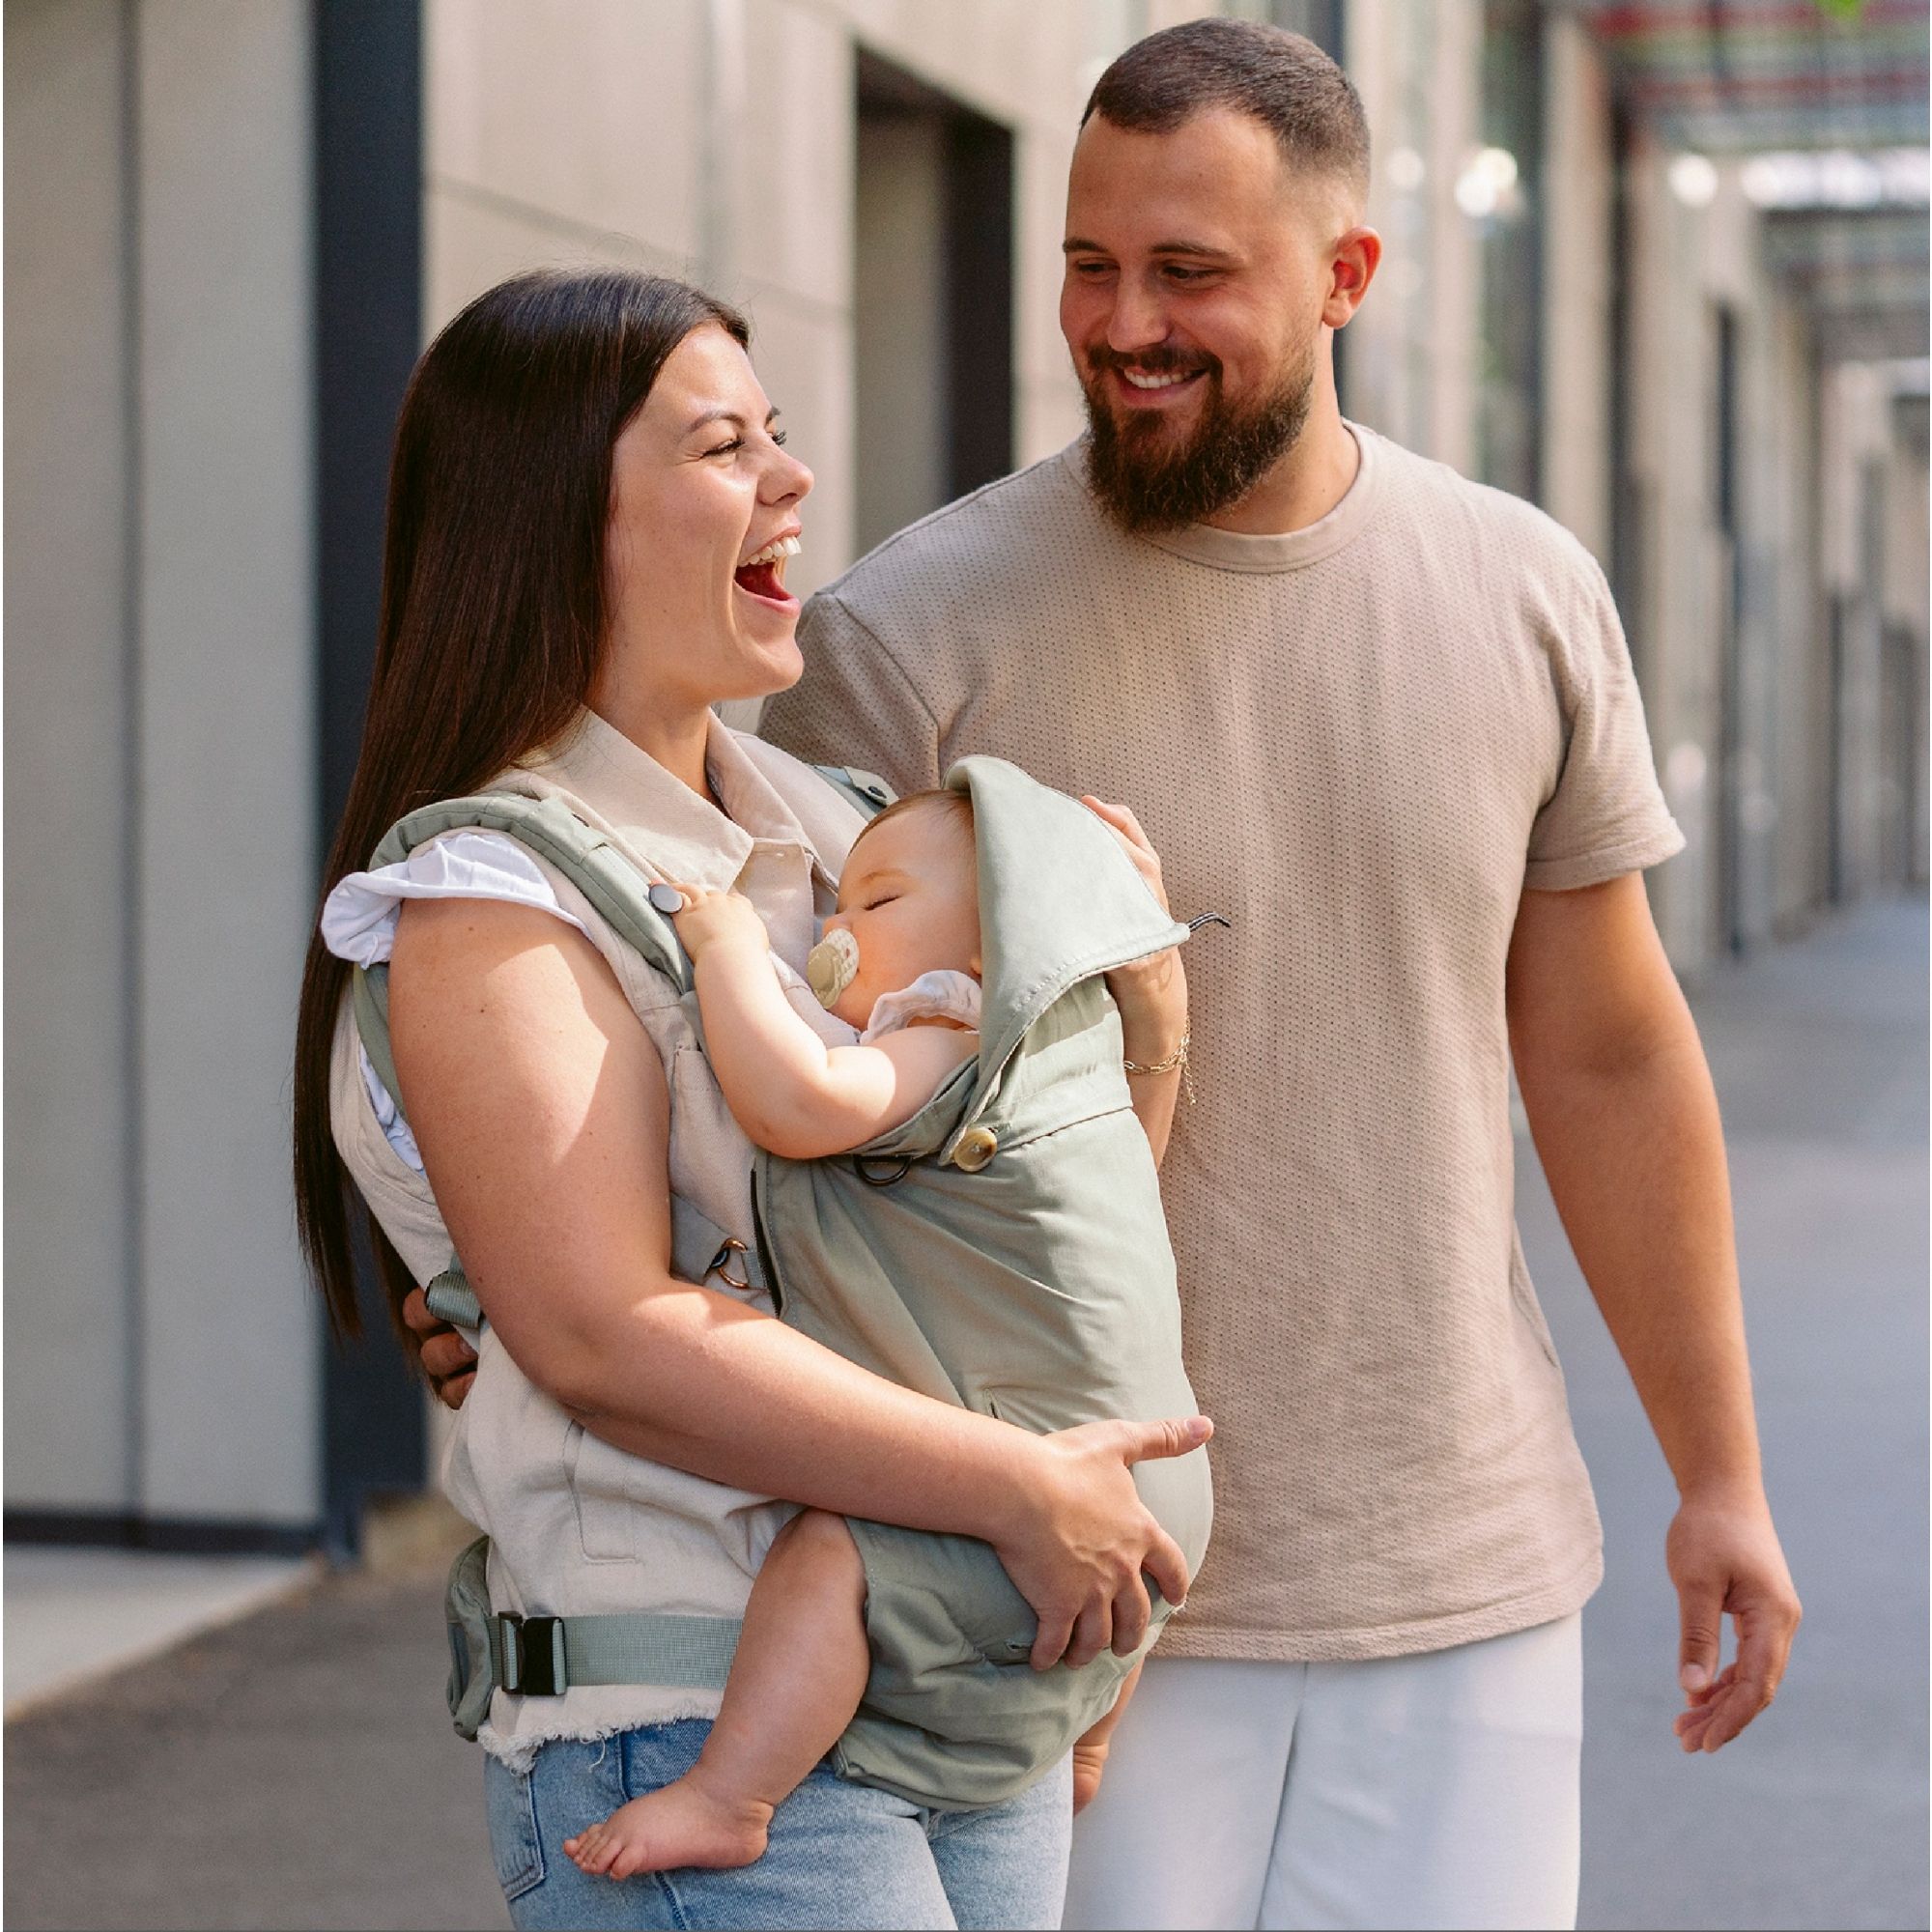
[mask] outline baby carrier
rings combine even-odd
[[[947,779],[974,802],[983,969],[980,1047],[909,1122],[850,1153],[804,1162],[758,1152],[753,1179],[758,1251],[749,1255],[674,1197],[673,1270],[700,1282],[718,1271],[767,1286],[781,1320],[899,1385],[1038,1432],[1107,1418],[1189,1415],[1196,1404],[1180,1368],[1179,1302],[1151,1155],[1131,1105],[1106,971],[1184,940],[1100,819],[1001,759],[966,759]],[[1034,1617],[985,1543],[854,1521],[866,1566],[872,1671],[862,1709],[835,1753],[840,1772],[924,1804],[997,1804],[1042,1774],[1110,1707],[1135,1658],[1033,1672]],[[452,1703],[457,1728],[473,1737],[494,1688],[538,1695],[587,1683],[722,1684],[738,1631],[735,1621],[653,1615],[515,1619],[491,1612],[480,1539],[451,1572]],[[412,812],[387,835],[371,863],[380,867],[448,830],[479,826],[507,833],[565,873],[622,936],[696,1008],[688,960],[636,867],[556,802],[486,793]],[[1134,1477],[1149,1507],[1198,1567],[1212,1513],[1205,1454],[1139,1463]],[[365,1051],[392,1094],[384,968],[355,974],[352,998]],[[439,1316],[473,1327],[479,1313],[455,1259],[428,1297]],[[820,769],[868,815],[892,796],[868,774]]]

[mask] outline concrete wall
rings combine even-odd
[[[1031,0],[529,0],[515,7],[426,0],[425,311],[432,329],[490,283],[525,265],[609,260],[699,277],[751,311],[758,370],[819,481],[807,514],[806,551],[787,578],[809,591],[845,567],[858,542],[854,417],[856,140],[854,49],[862,44],[1015,132],[1014,441],[1020,463],[1049,453],[1080,431],[1081,408],[1056,325],[1065,181],[1080,106],[1101,65],[1138,33],[1213,9],[1182,5],[1034,5]]]
[[[296,994],[314,888],[308,10],[298,0],[33,0],[8,12],[9,269],[17,274],[8,367],[9,806],[9,1073],[15,1078],[9,1148],[9,1505],[305,1525],[319,1515],[317,1326],[294,1248],[287,1180],[287,1087]]]
[[[6,1080],[10,1116],[6,1146],[6,1442],[9,1501],[115,1511],[132,1504],[133,1463],[127,1432],[135,1332],[129,1191],[130,1125],[124,1100],[129,1024],[128,811],[123,775],[131,712],[125,685],[128,556],[125,306],[128,288],[122,172],[124,13],[99,0],[24,0],[5,10],[6,112]]]

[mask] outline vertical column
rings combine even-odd
[[[326,854],[342,815],[359,747],[380,619],[386,477],[395,419],[422,336],[422,20],[417,0],[327,0],[314,9],[316,505],[320,770],[317,801],[319,851]],[[419,1489],[425,1465],[424,1397],[391,1333],[389,1313],[370,1256],[361,1254],[356,1286],[363,1334],[327,1348],[323,1370],[326,1517],[330,1548],[354,1549],[367,1494]]]
[[[128,384],[127,9],[94,0],[42,0],[5,11],[7,348],[5,592],[8,615],[5,907],[8,920],[6,1075],[11,1130],[6,1139],[7,1496],[9,1515],[120,1516],[133,1503],[134,1257],[130,1224],[132,1151],[125,1097],[130,1043],[128,654],[130,636]]]
[[[138,867],[143,1447],[140,1506],[147,1515],[311,1529],[319,1514],[317,1322],[295,1249],[289,1193],[288,1090],[296,997],[315,882],[311,385],[309,18],[298,0],[138,0],[137,67],[140,716]]]

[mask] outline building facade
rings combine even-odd
[[[7,9],[8,869],[8,1533],[190,1548],[352,1547],[367,1497],[422,1482],[427,1421],[372,1301],[365,1343],[331,1349],[299,1270],[286,1180],[290,1036],[320,857],[348,783],[373,645],[386,439],[414,353],[465,300],[522,267],[606,260],[696,277],[747,309],[761,375],[819,478],[792,582],[810,590],[905,521],[1076,436],[1082,413],[1055,320],[1063,193],[1080,105],[1104,63],[1141,33],[1212,8],[1159,0],[13,0]],[[1835,901],[1925,878],[1926,509],[1924,174],[1885,155],[1923,136],[1924,16],[1885,0],[1793,39],[1787,7],[1723,9],[1735,47],[1672,7],[1515,0],[1247,0],[1224,8],[1311,32],[1356,78],[1377,138],[1371,214],[1388,245],[1379,282],[1339,347],[1345,408],[1361,422],[1547,507],[1605,562],[1630,628],[1664,784],[1690,843],[1652,883],[1671,957],[1689,975],[1799,927]],[[1793,116],[1811,69],[1833,75],[1830,118]]]

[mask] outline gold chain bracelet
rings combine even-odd
[[[1188,1104],[1194,1104],[1195,1094],[1189,1067],[1189,1050],[1191,1042],[1191,1031],[1184,1031],[1178,1045],[1168,1056],[1154,1063],[1142,1063],[1123,1058],[1123,1067],[1128,1074],[1158,1075],[1179,1069],[1182,1076],[1183,1086]]]

